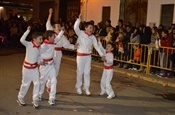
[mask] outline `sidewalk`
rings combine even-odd
[[[114,66],[114,72],[129,76],[129,77],[133,77],[141,79],[154,83],[160,84],[165,87],[170,86],[170,87],[174,87],[175,89],[175,78],[168,78],[170,79],[165,78],[161,78],[156,75],[146,75],[145,73],[141,73],[134,70],[131,70],[120,68],[116,66]],[[103,62],[99,63],[96,61],[92,61],[92,66],[100,68],[103,68],[103,63],[101,63]]]

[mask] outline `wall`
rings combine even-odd
[[[34,4],[33,5],[33,12],[34,10],[33,14],[33,18],[34,20],[38,20],[40,17],[38,16],[42,15],[39,13],[43,13],[47,16],[48,16],[49,8],[50,8],[49,4],[44,8],[42,9],[44,10],[39,9],[40,7],[40,3],[43,4],[41,3],[54,2],[54,5],[51,7],[54,8],[54,20],[57,20],[58,19],[59,11],[59,7],[58,9],[59,3],[60,0],[35,0]]]
[[[93,20],[95,21],[95,25],[96,24],[102,20],[102,7],[105,6],[111,6],[111,12],[110,17],[111,15],[110,20],[112,21],[112,25],[115,26],[116,26],[119,18],[119,14],[120,0],[81,0],[81,12],[83,12],[82,14],[84,22],[85,21]]]
[[[149,24],[153,22],[154,24],[155,22],[156,26],[159,26],[160,24],[161,10],[161,5],[166,4],[174,4],[175,5],[175,0],[148,0],[148,7],[147,11],[148,9],[147,14],[147,24],[149,27]],[[174,7],[174,12],[173,23],[175,23],[175,6]]]

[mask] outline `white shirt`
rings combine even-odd
[[[38,46],[33,42],[31,42],[33,41],[29,42],[25,40],[30,31],[31,30],[27,30],[23,35],[20,40],[20,41],[26,48],[26,50],[25,61],[32,64],[38,62],[39,60],[39,56],[40,50],[39,46]]]
[[[55,46],[54,48],[55,44],[53,43],[46,42],[48,41],[46,39],[41,46],[41,59],[42,61],[46,59],[52,59],[54,56],[54,52]],[[62,31],[56,36],[55,41],[59,41],[59,38],[60,40],[64,32]]]
[[[94,35],[90,35],[90,36],[85,33],[84,31],[80,30],[79,26],[81,21],[80,19],[77,19],[74,25],[74,29],[76,34],[78,35],[78,39],[77,42],[79,45],[77,49],[77,52],[81,53],[85,53],[90,54],[92,51],[92,45],[93,45],[95,49],[96,49],[100,56],[103,56],[104,55],[102,51],[101,52],[100,48],[97,43],[96,37]]]
[[[73,49],[74,51],[74,46],[72,43],[71,45],[67,38],[63,35],[64,36],[60,37],[62,38],[57,41],[55,41],[55,47],[60,47],[61,48],[62,47],[70,49]],[[50,21],[48,20],[46,23],[46,29],[49,30],[53,30],[53,28]],[[58,33],[57,32],[57,34],[58,34]]]
[[[105,55],[105,59],[104,64],[106,66],[112,66],[113,64],[114,57],[112,52],[106,52],[106,51],[103,47],[101,43],[102,42],[98,42],[99,45],[101,50],[102,50]]]

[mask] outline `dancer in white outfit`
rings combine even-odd
[[[31,83],[32,81],[34,85],[33,92],[33,102],[32,102],[34,107],[37,108],[39,107],[38,103],[39,89],[40,84],[39,79],[39,73],[38,66],[39,62],[41,65],[42,63],[40,63],[39,59],[40,46],[43,40],[43,37],[41,33],[36,33],[38,32],[33,33],[32,37],[32,41],[30,42],[26,41],[26,38],[29,33],[31,29],[31,27],[29,26],[26,31],[21,38],[20,41],[26,48],[26,54],[25,59],[23,64],[22,73],[22,82],[19,93],[18,94],[18,98],[17,102],[18,102],[20,106],[24,106],[26,105],[24,99],[25,95],[26,95],[28,90]]]
[[[92,23],[88,22],[86,22],[85,27],[85,31],[80,30],[79,26],[81,21],[81,13],[79,17],[76,21],[74,25],[74,29],[75,31],[78,36],[78,38],[77,42],[79,46],[78,45],[77,52],[77,59],[76,57],[77,65],[77,78],[76,87],[75,85],[78,94],[82,94],[81,85],[82,87],[83,73],[84,75],[84,85],[83,89],[84,89],[86,94],[89,95],[91,94],[89,90],[90,84],[90,77],[91,63],[91,59],[92,45],[93,45],[101,57],[102,56],[104,58],[103,56],[104,54],[100,49],[99,45],[98,45],[96,37],[92,34],[93,30],[93,26]]]
[[[39,97],[41,100],[42,96],[42,95],[44,91],[46,81],[49,79],[51,80],[51,89],[49,95],[49,101],[48,101],[50,105],[55,105],[56,88],[57,81],[56,78],[56,73],[53,61],[54,54],[54,50],[55,46],[54,48],[55,43],[53,42],[56,42],[60,40],[64,32],[65,31],[61,31],[57,36],[55,39],[55,32],[51,30],[48,30],[45,32],[46,38],[41,46],[41,60],[42,60],[47,64],[40,66],[40,72],[41,76],[40,79],[40,83],[41,87],[40,85]]]
[[[101,81],[101,91],[100,95],[105,95],[103,94],[107,93],[108,97],[106,98],[111,99],[115,97],[115,95],[111,85],[111,81],[113,77],[113,63],[114,57],[112,52],[113,48],[113,44],[109,42],[108,44],[107,42],[106,49],[104,49],[100,41],[100,36],[98,39],[98,43],[101,49],[105,54],[105,59],[101,59],[104,61],[104,67],[102,76]]]
[[[59,72],[62,55],[62,47],[69,49],[72,49],[73,50],[77,48],[77,45],[73,46],[75,45],[71,44],[70,43],[64,35],[63,35],[61,39],[57,42],[55,44],[55,52],[53,60],[54,60],[54,64],[56,72],[56,75],[57,77]],[[51,7],[49,10],[49,14],[48,19],[46,25],[46,29],[48,30],[52,30],[58,35],[60,33],[61,29],[61,25],[59,23],[55,23],[53,27],[51,24],[51,19],[53,11],[53,10]],[[47,92],[50,92],[50,80],[49,78],[46,85],[47,87]]]

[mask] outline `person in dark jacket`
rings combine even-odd
[[[142,49],[141,47],[142,51],[141,58],[141,63],[146,64],[147,62],[148,51],[148,47],[144,46],[142,46],[142,44],[146,44],[146,45],[151,43],[151,34],[152,36],[151,28],[147,26],[143,28],[143,32],[141,34],[140,42]],[[141,72],[145,69],[141,66],[139,70],[137,71]]]

